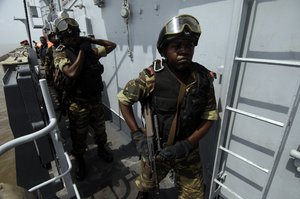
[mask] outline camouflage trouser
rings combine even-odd
[[[0,182],[0,198],[3,199],[18,199],[22,198],[27,199],[42,199],[42,197],[40,194],[37,196],[34,194],[28,191],[22,187],[9,184]]]
[[[52,68],[47,65],[45,65],[45,77],[47,81],[48,84],[52,84],[53,82],[53,71],[50,69]]]
[[[73,102],[71,102],[68,113],[69,117],[70,125],[71,136],[73,149],[73,155],[81,155],[85,152],[87,145],[86,146],[87,135],[91,127],[93,129],[95,136],[95,143],[99,145],[104,145],[107,141],[107,136],[105,126],[105,122],[103,106],[101,102],[94,104],[80,104]]]
[[[179,192],[179,199],[204,199],[204,187],[203,180],[202,167],[200,159],[199,151],[200,150],[196,149],[187,156],[187,157],[173,161],[174,162],[162,163],[156,162],[157,178],[159,183],[168,173],[172,168],[175,173],[175,182]],[[140,191],[147,191],[155,189],[155,181],[152,176],[151,169],[147,160],[147,158],[143,157],[141,159],[141,172],[140,176],[136,179],[135,183]]]

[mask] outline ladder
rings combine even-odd
[[[225,183],[227,175],[225,171],[226,162],[225,157],[230,156],[251,166],[257,170],[257,172],[261,172],[267,175],[267,181],[262,190],[262,199],[266,198],[282,153],[290,130],[290,123],[296,113],[296,109],[292,108],[288,111],[287,120],[283,122],[274,120],[257,114],[236,108],[237,105],[233,96],[239,89],[236,84],[239,78],[241,64],[251,63],[276,65],[300,68],[300,61],[286,61],[270,59],[261,59],[245,57],[243,50],[247,42],[247,34],[250,22],[253,18],[253,9],[252,9],[256,2],[257,1],[241,1],[240,7],[235,12],[237,28],[236,31],[236,36],[233,36],[232,39],[236,45],[236,46],[229,57],[235,57],[232,61],[232,70],[230,76],[230,80],[227,89],[227,94],[224,105],[225,109],[222,114],[221,128],[219,133],[212,177],[209,194],[209,199],[217,198],[221,188],[224,189],[232,195],[232,198],[245,199],[233,187],[228,187]],[[241,155],[236,151],[230,150],[229,140],[232,135],[231,129],[235,121],[234,118],[237,115],[242,115],[246,117],[261,121],[269,125],[272,125],[281,128],[283,133],[278,150],[274,155],[274,165],[270,168],[266,168]],[[300,88],[300,81],[297,82],[298,87],[291,106],[289,107],[294,107],[299,104]]]

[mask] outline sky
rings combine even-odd
[[[25,14],[23,0],[0,0],[0,32],[1,30],[0,39],[0,56],[4,55],[5,54],[10,51],[11,51],[20,46],[20,41],[27,39],[29,42],[28,36],[26,31],[26,27],[21,21],[15,20],[14,21],[14,17],[17,18],[25,18]],[[40,41],[39,40],[40,35],[42,35],[42,30],[40,29],[32,29],[31,27],[31,36],[32,40]],[[35,1],[31,0],[30,2],[34,2]]]

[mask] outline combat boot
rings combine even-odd
[[[137,195],[136,199],[148,199],[149,197],[149,193],[147,192],[143,192],[139,191]]]
[[[83,156],[81,155],[82,156],[77,156],[75,157],[76,165],[76,179],[79,181],[81,181],[85,179],[86,175],[86,169],[85,160]]]
[[[113,155],[108,151],[104,145],[98,145],[98,156],[104,160],[105,161],[109,163],[113,161]]]

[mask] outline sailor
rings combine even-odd
[[[20,43],[21,46],[25,47],[29,47],[29,43],[28,40],[22,40]]]
[[[86,175],[86,166],[84,158],[84,154],[87,147],[86,143],[87,135],[90,129],[94,130],[95,138],[95,142],[98,146],[98,156],[108,162],[113,162],[113,155],[106,146],[107,140],[107,136],[105,126],[104,112],[101,97],[101,92],[103,88],[101,75],[103,72],[103,66],[99,61],[100,57],[104,57],[115,49],[116,44],[110,41],[99,39],[94,39],[86,37],[80,37],[80,30],[77,21],[72,18],[64,18],[56,24],[56,34],[61,43],[56,49],[54,59],[55,67],[58,67],[68,79],[64,89],[68,91],[68,116],[69,116],[73,153],[75,157],[77,165],[76,176],[77,180],[83,180]],[[96,49],[91,48],[91,44],[99,45]]]
[[[45,29],[45,31],[48,41],[51,42],[51,45],[49,45],[47,50],[46,52],[44,65],[45,69],[45,75],[48,85],[53,85],[53,83],[55,75],[55,69],[54,62],[53,53],[58,46],[59,46],[59,42],[57,38],[56,37],[55,30],[54,32],[53,28],[48,28],[50,29]]]
[[[172,169],[175,173],[175,182],[178,188],[179,198],[204,199],[204,192],[203,177],[198,145],[200,139],[206,134],[213,123],[218,118],[215,99],[212,73],[202,65],[192,61],[195,46],[197,46],[201,31],[199,23],[196,18],[190,15],[184,14],[172,18],[162,29],[159,35],[157,43],[157,48],[164,60],[155,60],[152,65],[140,72],[139,77],[128,82],[118,96],[121,111],[131,131],[132,138],[135,142],[137,150],[141,156],[141,173],[135,182],[137,187],[140,191],[137,198],[147,198],[148,192],[154,189],[156,185],[154,177],[160,182],[168,173]],[[158,122],[158,127],[161,143],[161,151],[156,152],[156,168],[157,172],[155,175],[149,164],[147,141],[145,135],[145,129],[138,126],[133,113],[132,105],[138,101],[141,102],[142,107],[149,102],[152,113],[156,115]]]
[[[39,50],[39,57],[41,61],[41,65],[44,66],[45,62],[46,52],[48,48],[47,39],[43,36],[41,36],[40,39],[40,45],[41,43]]]

